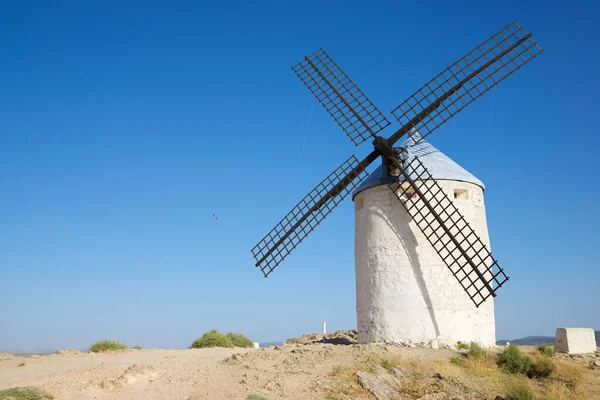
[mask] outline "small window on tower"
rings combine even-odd
[[[408,200],[412,198],[414,194],[415,193],[413,188],[412,187],[409,187],[405,188],[401,188],[398,190],[402,200]]]
[[[467,190],[461,189],[454,189],[454,198],[457,199],[466,199],[467,197]]]

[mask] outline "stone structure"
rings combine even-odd
[[[592,353],[596,351],[596,347],[595,334],[593,328],[558,328],[556,331],[556,336],[554,348],[558,352],[573,354],[579,354]]]
[[[485,346],[495,345],[494,299],[490,298],[477,308],[387,185],[393,178],[387,175],[383,164],[352,193],[355,206],[355,255],[358,340],[362,343],[378,342],[431,345],[433,339],[442,344],[475,341]],[[411,138],[399,146],[406,158],[417,155],[440,186],[444,189],[484,243],[489,246],[483,194],[484,186],[482,182],[424,140],[415,145]]]

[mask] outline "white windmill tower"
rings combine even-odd
[[[357,190],[355,199],[356,229],[357,316],[359,342],[390,342],[425,341],[436,338],[447,340],[476,340],[488,345],[494,343],[494,319],[492,298],[508,278],[491,255],[483,205],[483,184],[448,158],[422,140],[484,93],[543,52],[531,36],[513,21],[438,75],[391,112],[402,126],[387,139],[377,134],[391,123],[322,49],[306,57],[292,68],[309,89],[356,145],[372,137],[374,150],[361,161],[353,155],[304,197],[252,250],[256,263],[266,278],[332,210],[366,178],[368,166],[381,156],[383,166]],[[400,150],[393,147],[407,133],[409,137]]]
[[[388,186],[396,179],[386,171],[386,165],[382,165],[357,187],[353,194],[355,206],[355,253],[357,314],[358,336],[362,342],[415,343],[429,343],[433,340],[454,344],[459,341],[467,342],[475,341],[487,346],[495,345],[494,303],[492,298],[475,308],[469,296],[460,295],[461,286],[455,277],[404,207],[398,204],[397,196]],[[416,133],[398,147],[404,161],[410,164],[411,158],[417,156],[438,184],[488,248],[489,243],[483,195],[484,187],[482,182],[444,154],[424,140],[415,144],[421,137]]]

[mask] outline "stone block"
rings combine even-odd
[[[556,336],[554,348],[558,352],[572,354],[579,354],[592,353],[596,351],[596,346],[594,330],[591,328],[558,328],[556,331]]]

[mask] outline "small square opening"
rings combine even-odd
[[[467,197],[467,190],[463,189],[454,189],[454,199],[466,199]]]
[[[415,193],[413,188],[411,187],[407,187],[409,188],[404,188],[400,190],[401,194],[401,198],[404,200],[409,200],[413,197],[414,193]]]

